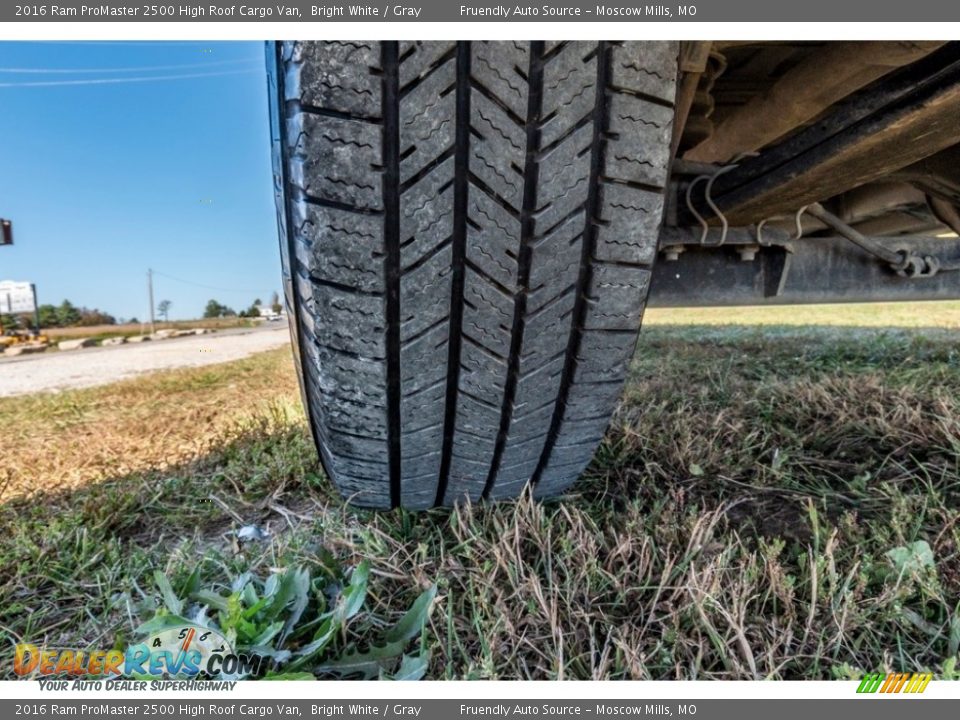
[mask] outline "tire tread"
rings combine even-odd
[[[273,108],[274,167],[287,300],[308,413],[324,467],[342,493],[359,505],[382,508],[400,505],[413,509],[515,495],[531,481],[539,498],[563,493],[588,464],[620,394],[636,341],[655,253],[668,167],[677,43],[337,42],[282,42],[268,52]]]

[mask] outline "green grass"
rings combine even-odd
[[[366,628],[394,622],[435,582],[440,589],[425,635],[430,678],[831,679],[882,669],[955,675],[960,633],[960,342],[947,320],[917,322],[937,329],[868,330],[854,310],[856,329],[771,326],[670,325],[668,310],[645,328],[623,402],[591,467],[573,492],[561,501],[503,503],[421,513],[371,513],[344,506],[320,472],[304,421],[286,349],[215,367],[173,372],[96,389],[0,400],[0,426],[18,429],[0,451],[0,486],[6,492],[0,512],[0,634],[10,644],[20,639],[66,646],[105,647],[125,643],[152,598],[155,569],[181,584],[198,564],[205,586],[224,587],[240,573],[290,567],[370,564],[366,608],[346,630],[351,641],[363,646]],[[268,540],[240,545],[233,531],[248,522],[269,530]]]

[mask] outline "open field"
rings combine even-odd
[[[898,307],[900,330],[870,330],[870,313],[858,306],[826,312],[816,321],[857,327],[791,327],[809,308],[650,312],[623,403],[589,472],[564,502],[485,505],[417,514],[364,512],[342,505],[317,465],[287,348],[220,365],[159,373],[98,388],[0,399],[0,637],[62,646],[109,647],[129,638],[153,592],[154,569],[181,583],[199,562],[205,584],[222,588],[240,573],[298,565],[323,566],[329,553],[348,565],[370,560],[369,614],[395,620],[431,582],[440,590],[426,634],[431,678],[746,678],[823,679],[857,677],[866,670],[928,671],[955,678],[960,629],[960,338],[956,331],[959,306],[939,303]],[[268,532],[264,541],[238,546],[235,530],[252,523]],[[348,634],[363,644],[363,613]]]
[[[43,329],[43,334],[56,341],[78,338],[93,338],[100,340],[111,337],[127,337],[151,332],[149,323],[127,323],[123,324]],[[185,329],[200,328],[219,329],[252,327],[259,322],[248,318],[230,317],[223,318],[211,318],[183,321],[155,322],[155,330],[172,329]]]

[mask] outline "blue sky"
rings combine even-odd
[[[14,221],[15,245],[0,248],[0,278],[36,282],[39,302],[58,304],[66,297],[75,304],[99,308],[117,316],[147,318],[146,270],[155,269],[155,301],[171,300],[171,318],[197,318],[211,297],[239,310],[279,289],[279,260],[272,193],[263,43],[108,43],[0,42],[0,216]]]

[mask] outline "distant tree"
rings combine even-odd
[[[240,317],[244,317],[255,318],[261,316],[261,301],[257,298],[250,307],[245,310],[242,310],[239,314]]]
[[[58,325],[62,327],[68,327],[78,324],[81,318],[79,310],[69,301],[65,299],[56,310]]]
[[[206,318],[216,318],[222,315],[223,306],[217,301],[211,298],[206,305],[203,317]]]
[[[163,317],[164,321],[168,321],[169,312],[172,302],[168,300],[163,300],[158,303],[157,311]]]
[[[118,322],[115,317],[98,309],[79,308],[80,318],[76,324],[80,326],[113,325]]]
[[[42,328],[59,327],[59,322],[57,308],[51,304],[41,304],[38,308],[39,321]]]
[[[271,308],[274,313],[279,314],[282,310],[282,306],[279,301],[279,297],[278,293],[274,291],[271,296],[271,303],[270,301]]]
[[[212,318],[236,316],[236,312],[230,308],[213,299],[211,299],[206,305],[203,317],[206,318]]]
[[[2,314],[0,317],[0,334],[18,329],[20,325],[18,316],[9,314]]]
[[[135,317],[133,317],[128,320],[127,319],[127,323],[132,324],[139,324],[139,320]]]

